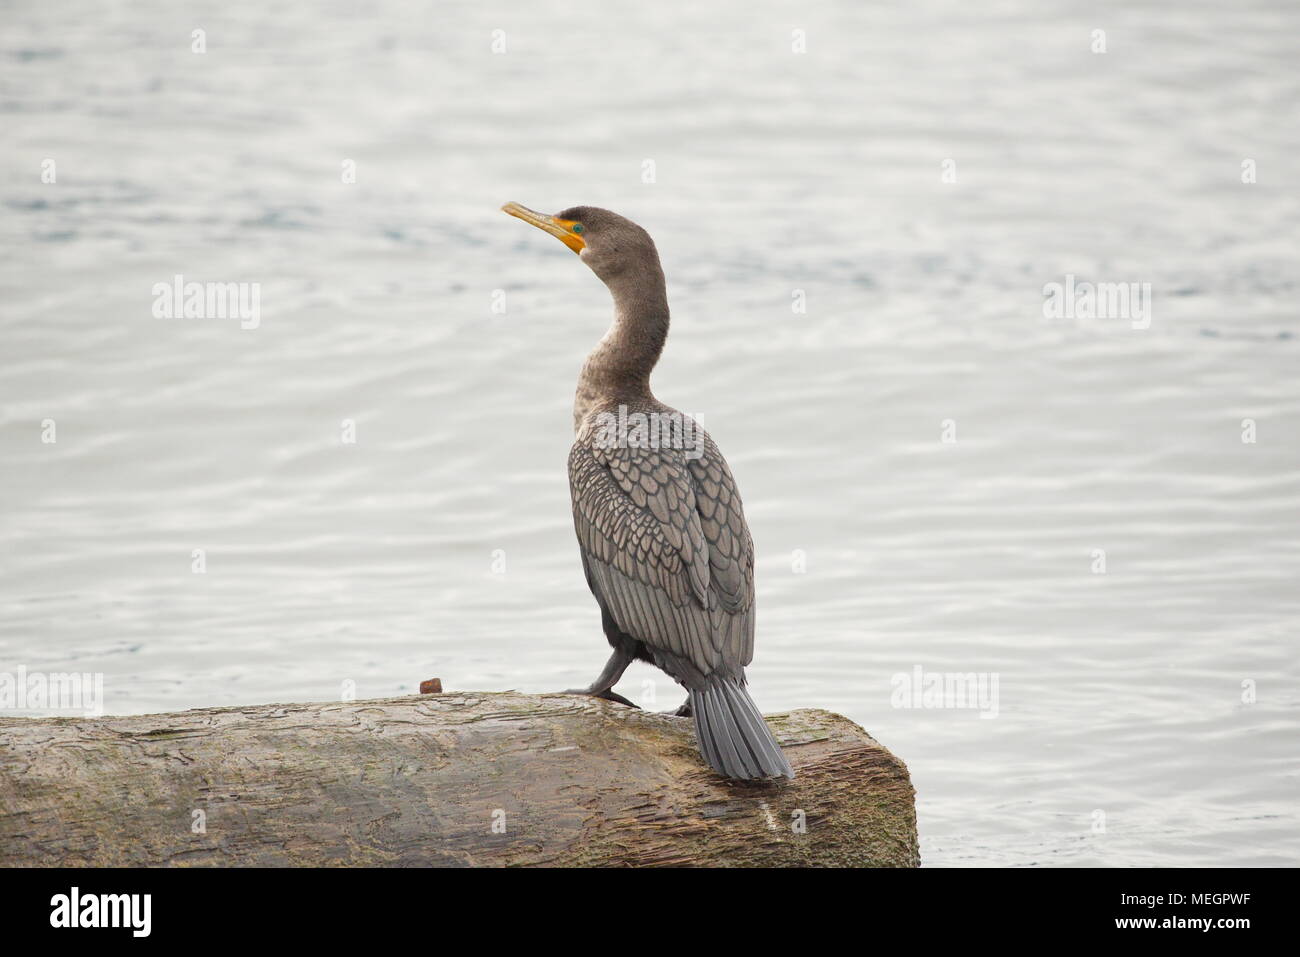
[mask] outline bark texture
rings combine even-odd
[[[127,717],[0,720],[0,865],[219,866],[488,866],[533,865],[615,866],[917,866],[919,862],[913,792],[906,766],[857,725],[829,711],[801,710],[766,717],[798,775],[792,783],[729,782],[707,769],[695,748],[692,721],[578,696],[504,693],[452,693],[340,703],[273,705]]]

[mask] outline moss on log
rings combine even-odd
[[[919,863],[913,793],[905,765],[851,721],[826,711],[802,710],[767,717],[798,775],[793,782],[730,782],[709,771],[695,749],[692,721],[578,696],[501,693],[454,693],[351,702],[210,709],[147,716],[0,720],[0,865],[190,865],[575,866],[915,866]]]

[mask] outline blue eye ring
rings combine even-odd
[[[583,227],[581,223],[572,225],[572,232],[579,234],[583,232]]]

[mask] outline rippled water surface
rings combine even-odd
[[[1274,864],[1300,861],[1299,511],[1300,15],[1290,3],[1152,5],[1051,3],[761,4],[477,4],[4,3],[0,51],[0,669],[103,671],[107,711],[130,713],[235,704],[403,693],[435,674],[451,689],[556,690],[591,680],[607,653],[573,543],[565,468],[575,373],[609,319],[607,291],[564,247],[497,210],[506,199],[553,211],[580,203],[613,207],[647,226],[661,247],[675,319],[655,391],[706,422],[738,476],[757,547],[759,628],[751,685],[765,711],[816,705],[851,715],[910,765],[927,865]],[[179,274],[190,280],[261,283],[261,321],[154,318],[152,286]],[[1065,280],[1151,283],[1150,322],[1044,318],[1043,285]],[[893,708],[891,677],[914,670],[997,675],[998,712]],[[649,706],[674,707],[680,693],[652,669],[635,666],[620,689]],[[792,29],[806,30],[807,54],[791,53]],[[1106,30],[1107,53],[1091,52],[1093,29]]]

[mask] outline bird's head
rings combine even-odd
[[[605,209],[585,206],[572,207],[554,215],[540,213],[511,201],[502,207],[503,211],[550,233],[579,255],[583,262],[600,278],[608,284],[627,271],[643,268],[650,264],[658,267],[658,255],[652,239],[642,227],[624,217]]]

